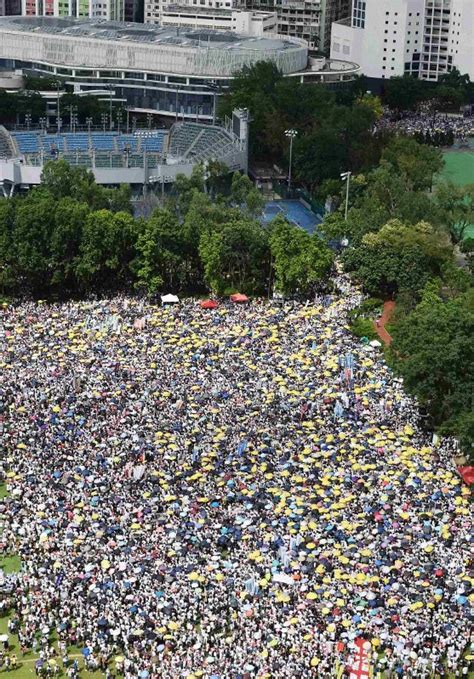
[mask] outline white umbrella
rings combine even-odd
[[[9,638],[10,637],[6,634],[2,634],[1,636],[0,634],[0,642],[7,642]]]
[[[382,345],[380,341],[376,340],[372,340],[370,343],[370,346],[375,347],[381,347]]]
[[[176,295],[170,294],[166,294],[168,295],[161,296],[161,300],[162,304],[172,304],[179,303],[179,299]]]

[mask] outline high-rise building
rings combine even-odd
[[[109,20],[124,21],[124,0],[21,0],[21,13],[26,16],[44,16],[65,17],[70,16],[84,18],[99,18]]]
[[[351,60],[357,62],[366,76],[374,78],[388,78],[405,74],[410,74],[429,81],[437,81],[440,76],[456,68],[474,78],[474,42],[472,38],[474,27],[474,0],[353,0],[351,17],[332,24],[331,57]]]
[[[332,25],[334,22],[346,19],[351,16],[351,8],[352,4],[351,0],[321,0],[320,41],[319,46],[319,50],[329,54],[331,43],[331,35]]]
[[[4,16],[21,15],[21,0],[0,0],[0,16]]]

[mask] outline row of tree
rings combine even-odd
[[[179,177],[173,195],[148,218],[134,218],[130,208],[130,196],[127,188],[106,189],[97,185],[91,173],[83,168],[71,167],[60,160],[45,165],[41,185],[26,195],[0,201],[0,284],[3,295],[62,296],[97,294],[135,290],[152,294],[165,290],[210,291],[220,294],[238,290],[250,293],[268,294],[273,287],[286,294],[295,293],[307,294],[332,269],[332,253],[322,241],[279,218],[267,225],[259,218],[263,205],[261,197],[246,176],[235,173],[227,197],[217,193],[217,178],[197,167],[191,178]]]
[[[397,299],[396,315],[390,331],[393,337],[389,358],[395,370],[403,377],[406,388],[417,397],[431,418],[431,422],[440,432],[456,435],[468,456],[473,456],[474,428],[474,345],[472,341],[474,326],[474,294],[472,270],[462,262],[459,250],[468,250],[474,239],[465,239],[469,226],[474,223],[474,185],[459,187],[449,184],[439,184],[432,190],[433,177],[443,165],[438,149],[418,144],[412,139],[394,139],[385,149],[379,166],[366,175],[354,177],[350,194],[351,208],[345,221],[342,197],[340,209],[326,218],[322,227],[328,237],[339,239],[347,238],[349,244],[341,256],[345,266],[372,297]],[[467,262],[472,266],[472,256]]]

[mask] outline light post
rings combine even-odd
[[[70,132],[73,132],[75,127],[75,123],[77,122],[77,106],[73,105],[70,105],[69,108],[70,128]]]
[[[46,124],[46,119],[45,117],[41,117],[40,116],[39,121],[41,127],[42,133],[44,133]]]
[[[178,85],[176,90],[175,97],[175,122],[178,122],[178,115],[179,95],[179,87]]]
[[[25,115],[25,122],[27,130],[29,131],[32,119],[31,113],[30,115],[29,113]]]
[[[290,196],[291,192],[292,168],[292,163],[293,141],[298,134],[297,130],[293,129],[285,129],[285,135],[290,141],[289,163],[288,182],[288,193]]]
[[[208,84],[208,89],[212,90],[213,96],[213,103],[212,124],[215,125],[216,123],[216,119],[217,99],[217,95],[220,89],[218,84],[214,81],[212,81],[212,82]]]
[[[86,124],[88,128],[88,133],[90,136],[91,132],[91,128],[93,120],[93,118],[91,117],[87,117],[86,120]]]
[[[352,175],[351,171],[347,171],[340,174],[342,181],[346,181],[346,191],[345,212],[345,221],[347,221],[349,204],[349,195],[350,183],[351,175]]]
[[[61,128],[61,123],[62,121],[60,115],[60,97],[59,92],[61,84],[61,82],[60,81],[56,81],[57,95],[57,113],[56,117],[57,125],[57,132],[59,135]]]
[[[105,134],[107,122],[108,118],[108,114],[106,113],[102,113],[101,116],[101,120],[103,128],[103,131]]]
[[[121,130],[122,116],[122,111],[119,110],[116,115],[117,127],[119,135]]]
[[[130,120],[130,108],[128,107],[126,107],[126,129],[127,135],[129,134]]]
[[[147,125],[149,130],[150,130],[152,126],[153,116],[151,113],[148,113],[147,116]]]
[[[132,131],[135,132],[137,127],[137,116],[132,116]]]

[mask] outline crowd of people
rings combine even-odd
[[[375,676],[422,677],[469,672],[470,625],[473,615],[472,522],[469,509],[469,489],[459,480],[453,461],[454,441],[435,442],[421,426],[418,408],[386,364],[380,349],[351,336],[346,313],[361,301],[361,293],[339,274],[338,292],[306,304],[281,305],[259,300],[240,305],[225,302],[208,312],[191,300],[165,308],[130,298],[60,304],[23,303],[0,311],[0,435],[4,449],[1,466],[8,493],[0,503],[1,551],[21,556],[22,571],[11,578],[5,599],[12,633],[18,634],[22,652],[37,652],[36,674],[53,673],[63,658],[69,677],[77,676],[79,663],[68,658],[68,647],[78,647],[89,668],[102,670],[105,676],[221,679],[339,677],[349,675],[355,639],[370,642],[369,660]]]
[[[401,115],[396,116],[387,110],[377,125],[378,130],[386,129],[414,137],[421,143],[428,143],[438,146],[451,146],[456,143],[462,145],[469,145],[469,141],[474,135],[474,117],[470,116],[466,117],[446,114],[431,111],[423,107],[413,112],[405,112]]]

